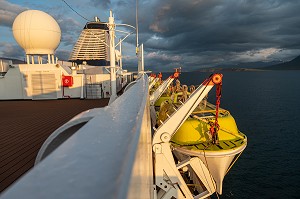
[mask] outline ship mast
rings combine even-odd
[[[138,36],[138,0],[136,0],[136,55],[138,55],[139,48],[137,47],[139,47]]]
[[[114,18],[112,14],[112,10],[110,10],[110,14],[108,23],[109,31],[109,36],[110,58],[110,69],[111,87],[111,94],[110,101],[109,103],[113,102],[117,97],[116,86],[116,74],[115,57],[115,27]]]

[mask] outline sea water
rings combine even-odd
[[[235,119],[240,131],[247,135],[248,139],[248,143],[247,147],[233,167],[225,177],[223,185],[223,194],[219,198],[230,198],[247,199],[260,198],[264,199],[279,198],[299,198],[300,188],[300,81],[300,71],[261,71],[259,72],[224,72],[221,103],[221,107],[229,110]],[[198,85],[211,73],[190,72],[180,74],[180,79],[182,84],[193,85]],[[215,104],[215,90],[211,90],[208,101]],[[215,194],[212,198],[217,198]]]

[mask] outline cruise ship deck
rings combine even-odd
[[[33,167],[36,156],[43,143],[51,133],[75,116],[83,111],[94,108],[107,106],[109,99],[87,99],[83,100],[77,99],[62,99],[60,100],[33,101],[29,100],[19,101],[0,101],[0,109],[1,113],[0,118],[0,193],[32,167]]]

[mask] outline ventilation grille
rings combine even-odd
[[[40,73],[38,74],[33,74],[31,75],[32,91],[32,99],[36,100],[49,99],[57,99],[56,83],[55,74],[46,74]]]
[[[108,47],[104,44],[107,43],[107,34],[105,30],[97,29],[84,29],[81,33],[79,38],[75,45],[71,54],[69,60],[73,61],[78,60],[108,60]]]

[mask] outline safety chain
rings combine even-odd
[[[214,74],[218,77],[213,77],[213,81],[216,85],[216,107],[215,122],[211,125],[210,130],[210,132],[212,136],[212,144],[218,144],[219,142],[218,136],[218,132],[220,128],[219,124],[218,123],[218,119],[220,104],[221,95],[222,87],[222,74]],[[218,80],[215,80],[216,79]]]

